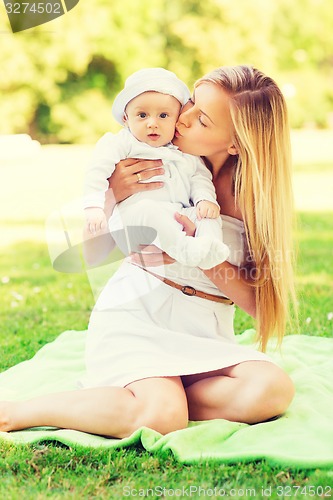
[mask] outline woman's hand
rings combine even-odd
[[[161,266],[167,264],[171,264],[176,261],[166,253],[161,250],[161,249],[154,245],[149,245],[145,246],[140,246],[140,253],[132,253],[129,258],[130,262],[134,264],[139,265],[142,267],[156,267]]]
[[[124,200],[134,194],[141,191],[158,189],[163,186],[163,182],[155,182],[153,181],[148,183],[144,182],[158,175],[162,175],[164,171],[162,160],[145,160],[126,158],[128,159],[121,160],[116,166],[115,170],[109,179],[109,188],[112,192],[115,202],[118,203]]]

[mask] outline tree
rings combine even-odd
[[[302,126],[309,122],[325,127],[333,98],[332,87],[333,38],[331,34],[333,15],[329,0],[274,0],[270,2],[263,0],[238,0],[234,3],[227,0],[157,0],[153,2],[146,0],[94,0],[94,2],[80,2],[68,14],[40,27],[18,33],[12,34],[5,16],[0,17],[0,30],[3,43],[0,58],[2,73],[0,84],[0,108],[2,119],[0,133],[27,132],[43,142],[92,143],[107,130],[118,130],[110,114],[111,102],[129,74],[142,67],[162,66],[174,71],[191,87],[196,79],[217,66],[228,64],[252,64],[273,76],[284,89],[295,89],[294,97],[289,97],[293,126]]]

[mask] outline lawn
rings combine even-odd
[[[140,448],[121,450],[93,450],[67,447],[63,445],[42,443],[32,446],[15,446],[0,442],[0,498],[32,500],[48,498],[60,499],[75,498],[125,498],[129,496],[185,496],[218,498],[224,494],[238,498],[248,496],[257,497],[286,498],[297,495],[305,498],[296,487],[315,486],[317,492],[323,487],[333,485],[333,473],[328,470],[298,470],[287,467],[273,467],[262,461],[246,464],[227,465],[222,463],[205,462],[195,465],[184,465],[177,462],[172,455],[162,454],[152,455]],[[8,176],[15,180],[23,177],[23,186],[19,183],[15,196],[10,196],[3,186],[2,189],[8,203],[1,214],[0,227],[2,232],[0,264],[1,371],[32,356],[41,346],[57,337],[62,331],[70,329],[85,330],[94,299],[90,281],[85,274],[64,274],[55,272],[51,266],[47,246],[44,241],[43,224],[48,214],[58,203],[76,196],[76,187],[61,191],[61,177],[68,166],[60,162],[58,175],[51,176],[39,165],[42,180],[51,185],[47,197],[35,180],[29,187],[30,198],[26,198],[24,189],[28,182],[28,175],[19,174],[22,161],[10,164]],[[333,337],[333,207],[329,196],[333,175],[333,157],[321,159],[318,164],[299,147],[300,154],[295,165],[295,177],[303,188],[297,192],[298,224],[295,236],[298,246],[297,282],[300,310],[300,332],[307,335]],[[316,197],[311,206],[311,199],[303,200],[302,193],[312,176],[325,187],[326,196]],[[251,320],[238,309],[236,319],[236,333],[253,325]],[[71,151],[69,155],[71,163],[82,159],[86,152]],[[68,176],[70,183],[77,177],[77,172],[70,171]],[[53,160],[61,154],[53,149]],[[50,158],[43,149],[43,159]],[[47,168],[55,168],[50,162]]]

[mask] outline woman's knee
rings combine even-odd
[[[253,418],[252,422],[266,420],[280,416],[287,410],[294,396],[295,391],[293,382],[288,375],[282,369],[275,365],[271,364],[267,364],[261,374],[260,379],[256,377],[249,381],[251,389],[250,393],[253,397],[249,401],[249,406],[252,407],[253,414]],[[257,411],[260,418],[256,419],[255,414],[256,416]]]
[[[272,403],[272,409],[274,409],[275,416],[283,414],[288,408],[290,404],[293,399],[295,392],[295,388],[293,383],[291,379],[288,374],[284,372],[280,367],[274,366],[274,368],[270,374],[267,378],[266,397],[271,399]]]
[[[148,427],[162,434],[166,434],[170,432],[186,428],[188,424],[188,409],[186,396],[180,379],[176,378],[167,378],[163,379],[147,379],[131,385],[131,390],[133,390],[136,410],[131,421],[131,428],[132,432],[141,427]]]
[[[139,416],[137,423],[139,427],[147,427],[156,431],[164,435],[165,434],[178,430],[185,429],[188,425],[188,413],[187,406],[185,407],[176,403],[171,402],[165,407],[161,407],[149,408]]]

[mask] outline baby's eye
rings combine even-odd
[[[167,118],[168,116],[168,114],[166,113],[161,113],[160,116],[162,118]]]
[[[147,114],[143,112],[142,112],[137,115],[141,118],[146,118]]]

